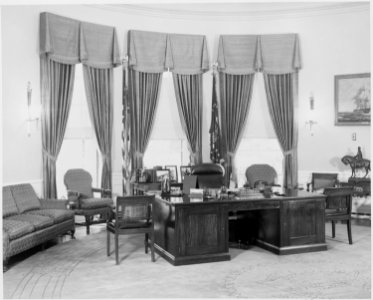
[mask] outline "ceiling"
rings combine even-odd
[[[101,5],[101,8],[113,10],[118,12],[143,14],[164,17],[203,17],[207,18],[212,17],[229,18],[234,17],[257,16],[261,17],[270,16],[316,14],[320,14],[342,12],[365,9],[369,10],[369,2],[317,2],[268,2],[264,3],[244,2],[239,2],[227,3],[226,1],[202,3],[194,1],[196,3],[186,3],[180,3],[158,3],[136,4],[119,4]]]

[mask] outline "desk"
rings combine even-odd
[[[210,200],[199,202],[193,202],[187,197],[164,197],[156,196],[154,204],[155,246],[157,253],[174,265],[180,265],[196,263],[230,260],[228,241],[228,212],[243,211],[254,211],[258,221],[258,233],[256,243],[259,246],[277,254],[287,254],[326,250],[325,237],[325,195],[293,190],[286,190],[284,196],[274,196],[270,198],[258,197],[244,200],[240,199]]]

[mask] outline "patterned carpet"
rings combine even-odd
[[[349,245],[347,240],[346,225],[337,224],[337,235],[335,239],[330,238],[330,223],[326,227],[328,251],[282,256],[276,255],[255,246],[248,250],[230,249],[231,261],[174,267],[157,255],[155,264],[151,262],[150,255],[144,254],[143,237],[139,235],[120,238],[122,260],[120,266],[115,265],[114,255],[108,258],[106,254],[106,232],[99,232],[62,243],[37,253],[13,266],[3,275],[4,298],[178,298],[323,298],[371,298],[371,227],[357,226],[352,227],[354,245]]]

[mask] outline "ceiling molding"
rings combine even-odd
[[[369,12],[369,2],[306,2],[302,3],[292,2],[286,3],[222,3],[198,5],[199,4],[163,4],[141,5],[123,4],[101,5],[87,5],[90,7],[132,15],[136,15],[159,18],[182,19],[193,19],[219,21],[232,21],[232,19],[239,21],[247,20],[248,16],[252,20],[258,20],[272,18],[305,17],[309,17],[321,15],[342,14],[356,12]]]

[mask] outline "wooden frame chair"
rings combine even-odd
[[[275,169],[271,166],[267,164],[253,164],[246,169],[245,173],[246,179],[247,181],[245,185],[250,187],[251,188],[255,188],[259,183],[263,183],[264,185],[273,186],[280,186],[276,184],[277,177],[277,173]]]
[[[154,196],[142,196],[134,196],[118,197],[116,204],[115,218],[107,222],[107,256],[110,256],[110,234],[114,234],[115,244],[115,252],[116,264],[119,265],[119,235],[123,235],[145,233],[145,253],[148,253],[149,243],[151,250],[151,259],[153,263],[155,261],[154,248],[154,225],[152,213],[152,205],[154,200]]]
[[[325,221],[331,221],[332,225],[332,237],[335,238],[335,221],[347,221],[347,230],[348,234],[349,244],[352,244],[351,223],[351,213],[352,199],[353,187],[337,187],[333,188],[325,188],[324,193],[326,197]]]
[[[85,222],[75,222],[76,225],[81,225],[86,226],[86,233],[90,235],[90,225],[101,223],[105,223],[111,217],[112,211],[113,201],[111,198],[111,190],[92,187],[92,178],[90,174],[83,169],[69,169],[64,176],[64,183],[67,190],[70,209],[74,210],[75,215],[80,215],[85,217]],[[101,193],[101,197],[94,197],[94,192]],[[94,220],[95,215],[99,215],[99,220]]]
[[[312,191],[312,192],[329,187],[335,187],[338,183],[338,173],[312,173],[311,182],[307,184],[307,191]]]

